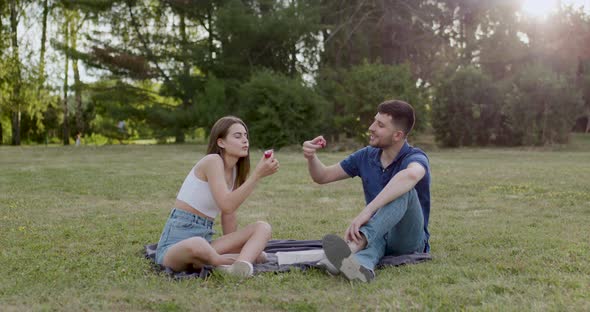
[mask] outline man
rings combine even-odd
[[[324,137],[320,136],[303,143],[303,153],[308,162],[309,172],[314,182],[322,184],[357,176],[362,178],[366,206],[345,231],[344,240],[336,235],[326,235],[323,240],[323,247],[328,261],[327,266],[333,265],[332,271],[343,273],[350,280],[358,280],[367,282],[373,279],[375,266],[384,255],[400,255],[418,252],[429,252],[429,233],[427,229],[430,209],[430,172],[428,158],[424,152],[407,144],[407,137],[414,125],[415,118],[412,106],[400,100],[392,100],[381,103],[369,129],[370,137],[369,146],[355,152],[339,163],[326,167],[315,154],[325,143]]]

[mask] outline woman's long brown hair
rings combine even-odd
[[[225,116],[216,121],[211,130],[207,151],[207,154],[218,154],[223,157],[224,150],[217,145],[217,140],[220,138],[224,139],[228,134],[229,129],[233,124],[238,123],[245,127],[247,133],[248,133],[248,129],[245,123],[240,118],[233,116]],[[250,167],[249,150],[248,155],[239,159],[236,165],[237,167],[237,174],[236,179],[234,182],[234,189],[242,185],[246,180],[249,173]]]

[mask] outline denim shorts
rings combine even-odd
[[[213,227],[214,222],[200,216],[175,208],[173,208],[166,223],[157,246],[156,255],[156,263],[161,265],[168,249],[173,245],[188,238],[197,237],[202,237],[211,243],[214,232]]]

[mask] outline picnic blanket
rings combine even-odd
[[[301,251],[307,250],[322,249],[322,240],[272,240],[267,243],[265,250],[267,254],[268,262],[261,264],[254,264],[254,274],[269,272],[273,272],[278,273],[283,272],[287,272],[294,268],[305,270],[312,268],[320,268],[316,262],[306,262],[283,265],[279,265],[276,254],[278,252]],[[149,244],[144,246],[144,255],[152,264],[154,269],[158,272],[162,272],[172,278],[177,279],[205,278],[211,274],[214,268],[213,266],[206,266],[199,270],[192,270],[181,272],[175,272],[169,268],[156,264],[155,259],[157,244]],[[433,259],[429,253],[415,253],[411,254],[398,256],[386,256],[381,259],[376,268],[379,269],[389,266],[398,266],[408,264],[416,264]]]

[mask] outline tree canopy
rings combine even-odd
[[[410,102],[417,111],[416,131],[433,131],[438,142],[446,146],[481,145],[537,145],[567,142],[569,132],[582,121],[582,131],[590,131],[590,16],[583,10],[565,4],[543,19],[528,16],[521,10],[521,1],[415,0],[287,1],[265,0],[80,0],[0,0],[0,143],[62,142],[66,144],[77,135],[117,140],[172,137],[180,143],[201,128],[205,133],[215,120],[227,113],[241,116],[251,128],[254,146],[279,148],[318,134],[364,139],[377,104],[392,97]]]

